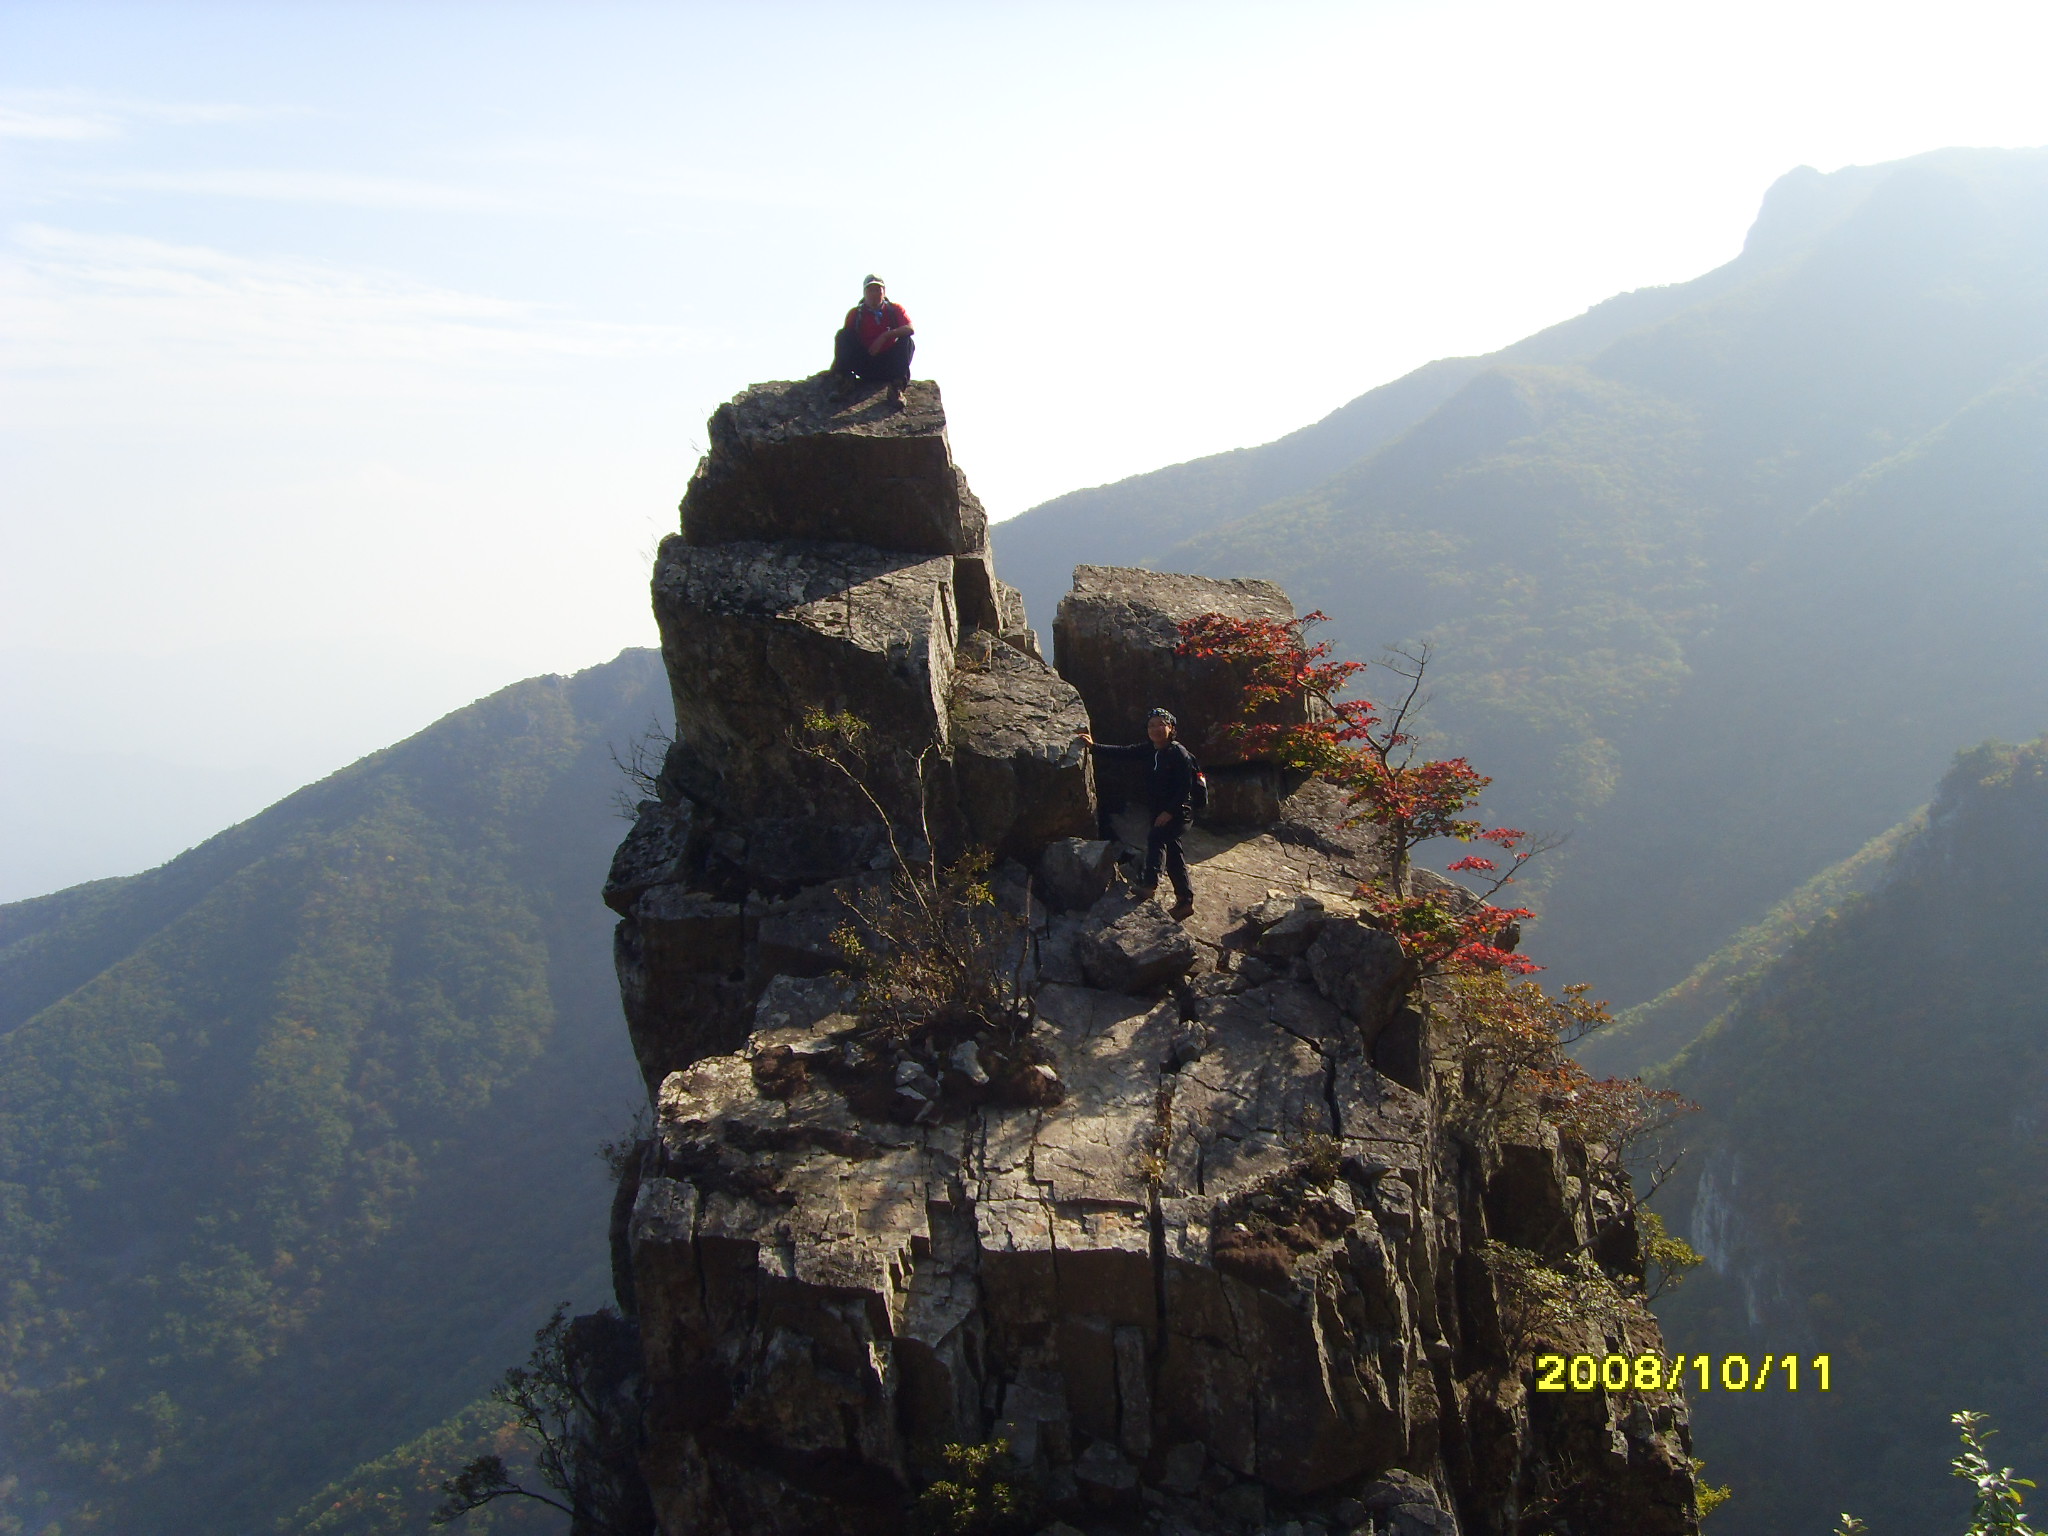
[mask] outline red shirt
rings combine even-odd
[[[856,306],[847,313],[846,326],[853,329],[857,338],[863,347],[871,346],[875,339],[889,329],[910,326],[909,317],[900,305],[886,299],[880,310],[870,311],[864,303]],[[897,338],[882,350],[886,353],[899,343],[902,338]]]

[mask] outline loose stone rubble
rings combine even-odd
[[[982,515],[951,460],[936,385],[914,383],[901,413],[878,391],[820,379],[751,388],[712,418],[712,443],[655,569],[654,598],[677,702],[678,740],[607,881],[626,1013],[657,1116],[619,1191],[618,1290],[642,1347],[640,1470],[662,1533],[693,1536],[902,1531],[949,1445],[1007,1442],[1007,1477],[1046,1533],[1502,1533],[1535,1528],[1646,1536],[1697,1530],[1684,1403],[1665,1392],[1538,1395],[1510,1368],[1489,1235],[1554,1252],[1590,1241],[1598,1200],[1581,1151],[1547,1134],[1525,1144],[1474,1144],[1449,1130],[1459,1088],[1432,1065],[1428,1017],[1391,938],[1361,923],[1353,893],[1377,858],[1332,791],[1231,759],[1263,797],[1187,834],[1197,911],[1182,925],[1116,877],[1140,826],[1099,826],[1094,771],[1077,733],[1134,738],[1137,702],[1165,702],[1208,737],[1232,700],[1216,678],[1172,655],[1171,622],[1211,608],[1292,616],[1273,586],[1084,567],[1056,625],[1060,672],[1045,666],[1016,596],[989,569]],[[1028,1000],[1014,1027],[899,1041],[863,1023],[835,935],[890,878],[891,851],[941,859],[991,849],[990,897],[1018,919],[1012,956]],[[806,715],[849,711],[869,724],[875,805],[791,735]],[[1638,1308],[1586,1339],[1593,1353],[1662,1352],[1653,1322]]]

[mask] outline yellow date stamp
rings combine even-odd
[[[1697,1391],[1801,1390],[1803,1367],[1809,1390],[1832,1391],[1832,1359],[1825,1353],[1803,1360],[1798,1355],[1682,1354],[1670,1358],[1647,1353],[1638,1356],[1546,1353],[1537,1356],[1535,1390],[1542,1392],[1572,1392],[1675,1391],[1696,1386]]]

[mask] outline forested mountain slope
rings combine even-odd
[[[1078,563],[1145,564],[1183,540],[1241,516],[1276,498],[1297,494],[1407,432],[1485,366],[1482,359],[1455,358],[1436,361],[1353,400],[1320,421],[1269,444],[1212,455],[1103,486],[1072,491],[991,529],[1003,576],[1023,592],[1028,612],[1042,625],[1048,625]]]
[[[539,678],[510,687],[295,795],[157,870],[0,908],[0,1267],[6,1278],[0,1357],[8,1529],[190,1533],[264,1529],[321,1485],[460,1410],[515,1360],[555,1300],[604,1297],[606,1177],[594,1149],[625,1125],[641,1092],[610,975],[609,916],[596,897],[618,832],[612,752],[668,713],[665,681],[653,653],[634,651],[571,678]]]
[[[1079,563],[1159,565],[1162,552],[1254,513],[1270,503],[1307,492],[1405,435],[1487,368],[1505,363],[1560,364],[1585,359],[1634,328],[1660,319],[1723,279],[1717,272],[1690,284],[1626,292],[1486,357],[1441,358],[1359,396],[1321,420],[1265,445],[1229,451],[1062,495],[992,527],[991,535],[1006,577],[1024,593],[1029,613],[1048,621]],[[1796,218],[1805,223],[1813,216],[1802,209]]]
[[[1854,854],[1815,875],[1701,963],[1680,982],[1622,1014],[1613,1027],[1588,1037],[1573,1053],[1588,1069],[1604,1075],[1635,1076],[1663,1067],[1733,1007],[1768,968],[1819,922],[1884,879],[1898,849],[1924,828],[1924,815],[1920,813],[1873,839]]]
[[[2048,1296],[2037,1281],[2048,1260],[2041,1206],[2048,1181],[2048,870],[2048,741],[2021,748],[1984,747],[1962,754],[1880,886],[1819,923],[1758,977],[1731,1011],[1667,1070],[1670,1081],[1706,1107],[1687,1135],[1693,1152],[1659,1202],[1709,1262],[1658,1308],[1675,1352],[1831,1358],[1831,1391],[1820,1393],[1810,1364],[1798,1394],[1777,1390],[1691,1392],[1697,1449],[1737,1493],[1714,1521],[1723,1536],[1827,1530],[1842,1509],[1868,1520],[1875,1536],[1961,1529],[1967,1494],[1947,1473],[1952,1411],[1987,1410],[2000,1430],[1997,1459],[2038,1477],[2048,1462]]]
[[[1436,649],[1434,726],[1498,781],[1493,814],[1573,836],[1549,862],[1533,944],[1545,959],[1627,1004],[1660,991],[1807,878],[1904,818],[1954,749],[1986,735],[2029,736],[2048,721],[2048,673],[2031,662],[2048,647],[2040,360],[2048,354],[2048,152],[1950,150],[1887,166],[1790,174],[1773,187],[1740,258],[1691,283],[1624,296],[1488,359],[1425,416],[1320,483],[1254,509],[1224,498],[1198,507],[1211,526],[1141,557],[1166,568],[1265,575],[1334,617],[1334,639],[1361,657],[1392,641],[1428,640]],[[1097,492],[1091,522],[1059,529],[1067,561],[1130,558],[1118,510],[1157,492],[1143,477]],[[1053,527],[1052,503],[997,530],[1003,559]]]

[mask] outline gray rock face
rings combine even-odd
[[[987,558],[985,518],[952,460],[936,385],[912,384],[900,409],[883,393],[824,377],[752,387],[718,410],[710,423],[711,447],[683,499],[683,534],[663,543],[653,593],[676,696],[679,746],[667,777],[724,825],[737,878],[788,885],[839,874],[871,860],[882,842],[872,809],[828,768],[791,750],[787,736],[809,711],[857,714],[872,730],[874,787],[894,815],[917,822],[919,755],[952,756],[955,709],[968,729],[958,785],[971,804],[962,835],[1013,851],[1075,825],[1074,805],[1088,800],[1087,766],[1050,739],[1076,711],[1073,697],[1041,668],[991,667],[956,691],[955,646],[976,629],[1009,640],[1002,653],[1028,664],[1035,646],[1013,591],[997,581]],[[959,826],[956,807],[939,806],[936,821]]]
[[[1022,594],[1017,587],[998,581],[993,584],[997,613],[995,631],[1004,642],[1036,659],[1043,660],[1036,630],[1031,627],[1026,613]]]
[[[797,751],[791,739],[811,712],[856,714],[866,725],[874,791],[897,819],[915,824],[918,756],[950,746],[949,695],[958,630],[951,558],[922,560],[853,545],[734,543],[699,549],[672,537],[663,543],[654,581],[654,604],[675,699],[678,745],[670,770],[727,829],[744,829],[740,853],[749,883],[821,880],[864,866],[883,844],[878,817],[843,774]]]
[[[1290,794],[1304,782],[1305,776],[1272,763],[1252,762],[1223,765],[1214,769],[1203,766],[1210,785],[1209,805],[1199,819],[1212,826],[1265,827],[1277,821]]]
[[[1078,693],[1042,663],[1008,645],[988,647],[979,666],[957,672],[950,698],[954,774],[969,840],[1003,855],[1030,859],[1054,839],[1089,836],[1096,829],[1091,756],[1077,739],[1088,725]]]
[[[1324,923],[1316,933],[1306,952],[1309,967],[1319,987],[1370,1037],[1375,1037],[1403,998],[1410,975],[1398,941],[1388,934],[1355,921]]]
[[[1081,566],[1076,569],[1073,589],[1061,602],[1054,623],[1055,660],[1061,674],[1079,690],[1098,733],[1106,741],[1139,741],[1150,708],[1167,707],[1180,719],[1182,739],[1206,768],[1239,763],[1244,755],[1222,730],[1240,717],[1241,682],[1219,663],[1175,655],[1179,623],[1210,611],[1280,622],[1295,618],[1294,606],[1276,584],[1252,580],[1227,580],[1117,567]],[[1300,700],[1273,713],[1276,724],[1307,720],[1307,703]]]
[[[761,1099],[742,1057],[720,1058],[674,1074],[661,1089],[661,1174],[643,1179],[633,1224],[635,1280],[657,1393],[713,1379],[734,1384],[729,1414],[784,1447],[793,1441],[881,1468],[908,1469],[920,1440],[980,1439],[989,1414],[1042,1476],[1068,1470],[1085,1509],[1102,1510],[1208,1462],[1281,1491],[1310,1496],[1407,1448],[1409,1403],[1397,1392],[1301,1393],[1303,1381],[1351,1381],[1365,1336],[1341,1319],[1356,1305],[1394,1317],[1414,1307],[1365,1196],[1331,1186],[1331,1231],[1296,1273],[1245,1278],[1216,1260],[1216,1225],[1244,1214],[1230,1201],[1289,1165],[1288,1139],[1347,1130],[1356,1143],[1412,1169],[1429,1160],[1427,1109],[1346,1061],[1341,1019],[1306,988],[1231,1000],[1203,1023],[1203,1055],[1179,1065],[1187,1034],[1178,1006],[1074,987],[1047,986],[1032,1035],[1066,1091],[1056,1108],[985,1108],[962,1124],[908,1128],[862,1121],[824,1088],[782,1102]],[[653,1492],[668,1531],[887,1529],[886,1520],[740,1463],[715,1439],[657,1441]],[[738,1323],[774,1292],[775,1331]],[[1335,1077],[1349,1074],[1341,1125],[1330,1117]],[[1333,1313],[1345,1283],[1371,1289]],[[1352,1251],[1369,1255],[1369,1276],[1352,1266]]]
[[[652,799],[638,803],[633,827],[614,855],[603,891],[605,903],[622,916],[629,915],[635,903],[650,887],[682,881],[688,878],[688,854],[695,809],[686,801],[670,807]]]
[[[1086,910],[1107,892],[1116,873],[1115,844],[1109,841],[1078,836],[1054,840],[1047,845],[1039,861],[1039,876],[1046,898],[1060,910]]]
[[[800,381],[754,385],[717,410],[709,422],[711,446],[682,501],[683,538],[692,545],[707,546],[739,541],[810,541],[844,543],[930,555],[981,555],[987,548],[986,515],[951,458],[938,386],[926,380],[911,384],[899,409],[882,392],[820,375]]]
[[[1683,1407],[1674,1398],[1587,1400],[1569,1423],[1534,1414],[1519,1377],[1487,1373],[1497,1299],[1476,1247],[1487,1235],[1588,1238],[1596,1216],[1587,1181],[1555,1137],[1502,1145],[1491,1164],[1470,1167],[1442,1126],[1452,1086],[1425,1071],[1410,1087],[1381,1072],[1353,1010],[1400,1006],[1338,888],[1359,852],[1345,845],[1190,834],[1199,901],[1217,910],[1209,925],[1173,930],[1157,907],[1113,896],[1058,921],[1089,954],[1117,953],[1118,985],[1151,984],[1190,962],[1201,971],[1169,997],[1050,980],[1039,985],[1020,1049],[996,1034],[870,1057],[845,987],[831,976],[771,980],[740,1044],[671,1072],[660,1084],[657,1144],[642,1172],[630,1229],[630,1273],[648,1365],[646,1478],[665,1533],[899,1532],[912,1491],[937,1473],[930,1446],[1004,1437],[1051,1517],[1091,1536],[1152,1508],[1199,1532],[1263,1534],[1277,1506],[1338,1530],[1340,1505],[1392,1529],[1506,1533],[1517,1497],[1551,1466],[1598,1454],[1616,1502],[1584,1529],[1609,1536],[1691,1532]],[[1209,934],[1239,936],[1303,975],[1243,988]],[[1646,1313],[1620,1323],[1629,1351],[1660,1347]],[[1041,862],[1091,864],[1089,843],[1056,843]],[[655,904],[675,922],[726,918],[697,904]],[[1142,977],[1143,937],[1173,957],[1159,975]],[[1046,1091],[1016,1098],[1016,1063]]]
[[[654,581],[654,604],[676,697],[678,737],[718,784],[717,808],[731,818],[748,820],[811,810],[802,782],[815,778],[789,748],[788,735],[812,711],[857,713],[889,746],[912,752],[945,744],[948,731],[946,700],[958,631],[951,558],[918,560],[849,544],[776,545],[749,541],[699,549],[672,537],[662,544]]]
[[[676,886],[659,886],[644,892],[615,933],[615,961],[621,984],[622,1001],[642,1072],[652,1090],[671,1070],[703,1056],[736,1048],[747,1030],[749,996],[744,981],[746,919],[742,907]]]
[[[632,1281],[647,1358],[650,1409],[643,1469],[666,1533],[900,1531],[907,1492],[932,1473],[929,1446],[1004,1437],[1026,1482],[1077,1532],[1110,1532],[1129,1509],[1156,1508],[1202,1532],[1262,1533],[1272,1499],[1333,1527],[1340,1506],[1398,1530],[1507,1532],[1517,1468],[1602,1449],[1619,1503],[1602,1536],[1690,1532],[1683,1405],[1660,1395],[1584,1404],[1595,1416],[1569,1430],[1531,1418],[1521,1382],[1477,1370],[1488,1344],[1465,1320],[1495,1305],[1472,1252],[1495,1202],[1540,1201],[1517,1222],[1587,1223],[1586,1197],[1555,1142],[1520,1146],[1492,1187],[1463,1180],[1436,1102],[1375,1072],[1355,1025],[1314,987],[1290,980],[1186,1003],[1053,983],[1041,987],[1027,1040],[1061,1093],[1051,1105],[975,1100],[965,1088],[982,1061],[958,1049],[879,1070],[954,1106],[919,1124],[866,1112],[859,1074],[841,1067],[860,1035],[831,982],[777,982],[745,1047],[672,1073],[660,1087],[657,1144],[642,1174],[631,1225]],[[769,1092],[765,1063],[809,1061],[803,1080]],[[1632,1349],[1655,1346],[1647,1314],[1620,1323]],[[1489,1435],[1483,1464],[1446,1453],[1473,1432]]]
[[[677,738],[660,773],[662,799],[644,804],[608,878],[604,899],[624,918],[615,948],[627,1016],[651,1086],[677,1066],[736,1046],[751,1002],[774,975],[819,976],[844,962],[832,935],[850,917],[845,895],[896,856],[952,858],[973,844],[1030,863],[1050,840],[1095,832],[1091,763],[1075,741],[1087,723],[1077,693],[1039,660],[1015,591],[994,579],[978,509],[952,465],[935,386],[914,385],[902,412],[888,411],[884,395],[813,380],[749,390],[713,418],[713,445],[686,498],[686,535],[663,541],[652,591],[676,708]],[[801,749],[817,742],[803,722],[818,715],[855,717],[861,729],[852,760],[860,781]]]

